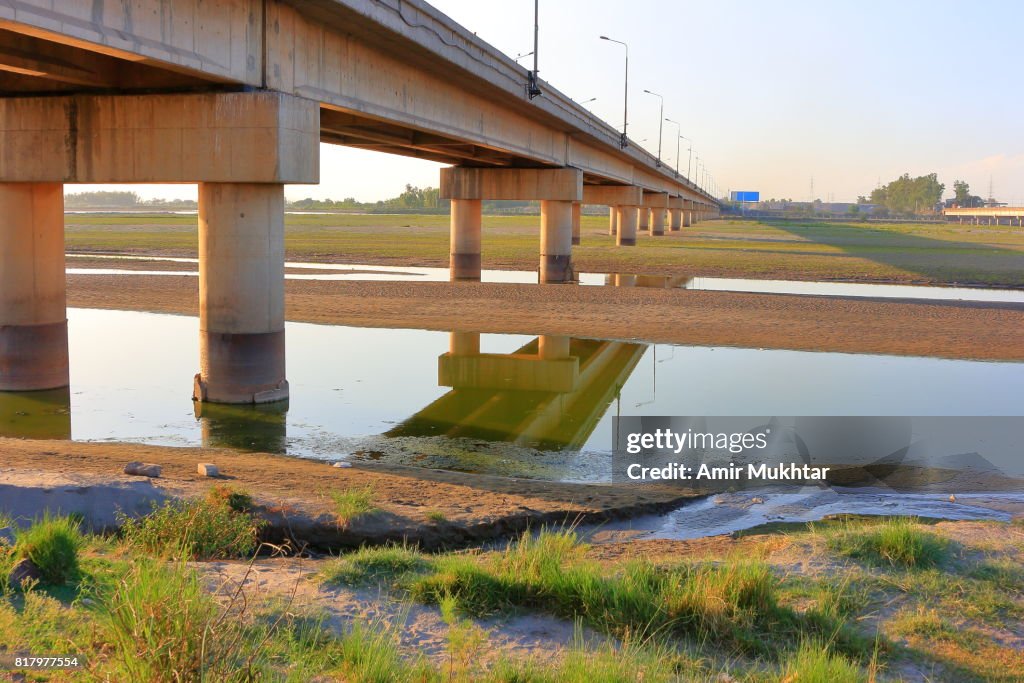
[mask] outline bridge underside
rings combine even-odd
[[[718,207],[708,195],[634,145],[619,146],[619,133],[543,81],[544,96],[530,101],[522,90],[526,71],[427,4],[368,0],[230,0],[137,0],[132,3],[55,3],[49,0],[0,3],[0,390],[48,389],[67,385],[68,363],[63,260],[63,185],[69,183],[199,183],[200,369],[194,392],[199,402],[264,402],[286,398],[283,317],[283,217],[285,184],[319,182],[319,142],[323,142],[451,164],[443,172],[462,180],[441,194],[452,199],[452,278],[479,279],[481,202],[487,199],[527,199],[541,201],[539,281],[573,282],[572,245],[580,243],[581,203],[611,206],[611,226],[620,246],[636,245],[638,227],[656,237],[714,215]]]

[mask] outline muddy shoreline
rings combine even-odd
[[[153,503],[170,498],[200,497],[213,485],[222,484],[251,493],[259,513],[270,522],[267,541],[289,541],[293,549],[308,547],[331,550],[387,543],[407,543],[429,551],[459,548],[508,537],[528,529],[598,523],[666,512],[697,498],[696,493],[658,487],[562,483],[386,465],[358,465],[337,469],[330,462],[212,448],[181,448],[120,443],[98,443],[0,438],[0,490],[13,516],[36,517],[48,506],[54,512],[85,514],[88,526],[106,531],[116,526],[116,509],[132,514],[145,514]],[[329,493],[351,489],[371,489],[376,511],[346,524],[338,522]],[[158,479],[124,476],[123,467],[134,460],[157,464],[164,470]],[[216,463],[223,476],[211,479],[197,474],[198,463]]]

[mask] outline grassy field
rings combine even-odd
[[[1018,630],[1024,611],[1021,526],[1003,523],[929,524],[913,519],[848,519],[750,532],[716,554],[709,544],[699,557],[678,544],[659,552],[640,551],[633,559],[608,559],[570,530],[546,531],[512,540],[505,548],[429,555],[405,546],[367,547],[335,559],[317,560],[304,589],[259,593],[204,569],[205,562],[235,558],[246,579],[254,569],[243,560],[254,550],[260,527],[243,492],[220,488],[201,499],[169,504],[130,524],[120,536],[83,535],[71,518],[46,518],[17,533],[13,545],[0,545],[0,653],[80,655],[87,667],[75,673],[33,672],[31,680],[204,681],[421,681],[570,682],[635,681],[863,683],[892,680],[1019,681],[1024,674],[1024,655]],[[443,622],[444,657],[432,657],[399,644],[403,619],[333,618],[329,606],[344,593],[436,606]],[[505,652],[490,640],[505,618],[542,613],[575,624],[577,642],[553,656]],[[27,560],[36,564],[42,578],[16,586],[6,578],[12,567]],[[260,584],[274,571],[267,562],[288,563],[284,558],[261,563]]]
[[[583,216],[581,245],[574,248],[575,265],[578,272],[612,272],[769,278],[1024,286],[1024,230],[1008,226],[963,226],[951,224],[816,223],[812,222],[770,223],[722,220],[704,223],[664,237],[641,236],[637,248],[617,248],[608,233],[606,216]],[[289,259],[400,265],[447,266],[449,246],[448,217],[435,215],[338,215],[289,215],[286,219],[286,248]],[[75,252],[92,251],[195,255],[197,249],[196,216],[160,215],[69,214],[66,218],[68,249]],[[485,268],[536,269],[539,218],[485,216],[482,255]]]

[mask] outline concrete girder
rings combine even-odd
[[[583,185],[582,204],[617,206],[625,205],[632,206],[640,206],[643,201],[643,188],[636,186],[588,185]]]
[[[530,200],[541,200],[579,202],[583,197],[582,171],[571,168],[543,169],[524,169],[448,167],[441,169],[440,196],[447,199]]]
[[[273,92],[128,95],[83,95],[48,97],[0,98],[0,182],[138,183],[219,182],[310,183],[319,182],[319,107],[313,101]]]

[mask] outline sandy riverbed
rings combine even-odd
[[[294,321],[374,327],[395,327],[528,334],[557,334],[684,344],[931,356],[994,360],[1024,360],[1024,306],[1013,304],[854,299],[703,291],[557,285],[548,286],[488,283],[421,283],[338,281],[287,281],[286,286],[287,319]],[[198,283],[195,278],[107,275],[69,275],[68,280],[68,305],[75,307],[139,310],[194,315],[198,312]]]

